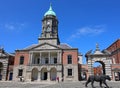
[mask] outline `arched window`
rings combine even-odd
[[[68,64],[72,64],[72,55],[68,55],[67,57],[68,61]]]
[[[20,56],[20,60],[19,64],[21,65],[24,64],[24,56]]]

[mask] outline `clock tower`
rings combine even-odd
[[[41,34],[38,39],[40,44],[45,43],[50,43],[55,45],[59,45],[60,43],[58,35],[58,21],[56,15],[56,13],[52,10],[52,6],[50,3],[50,8],[49,9],[44,15],[42,22],[42,30]]]

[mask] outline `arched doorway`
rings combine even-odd
[[[93,67],[94,75],[100,75],[104,74],[105,75],[106,74],[105,69],[105,65],[103,61],[96,61],[93,63]]]
[[[0,61],[0,80],[2,80],[3,70],[3,65]]]
[[[52,68],[50,71],[50,77],[51,81],[55,81],[57,76],[57,72],[56,68]]]
[[[111,60],[111,54],[106,50],[100,51],[98,44],[96,44],[96,49],[93,53],[92,50],[88,51],[85,56],[87,60],[88,70],[88,75],[94,75],[94,72],[93,65],[95,62],[99,62],[102,66],[102,70],[103,68],[102,72],[103,71],[102,73],[106,75],[109,75],[111,77],[112,76],[111,73],[111,63],[112,65]]]
[[[37,68],[33,68],[32,71],[31,79],[32,81],[37,80],[38,80],[38,69]]]
[[[48,75],[47,68],[42,68],[41,71],[41,80],[47,80],[48,79]]]

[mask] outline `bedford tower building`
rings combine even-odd
[[[20,78],[24,78],[25,81],[39,81],[37,82],[45,81],[47,82],[52,81],[56,81],[56,78],[59,78],[60,81],[78,81],[78,50],[77,48],[73,48],[67,44],[61,43],[58,35],[58,23],[59,23],[55,12],[53,10],[51,4],[50,7],[48,11],[44,14],[42,21],[42,27],[41,34],[38,38],[38,44],[33,44],[26,48],[18,50],[15,51],[15,58],[13,76],[13,80],[18,81],[16,80],[20,80]]]

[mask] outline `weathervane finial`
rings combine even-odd
[[[50,1],[50,6],[49,10],[52,10],[52,3]]]
[[[99,51],[99,45],[100,44],[96,43],[96,51]]]

